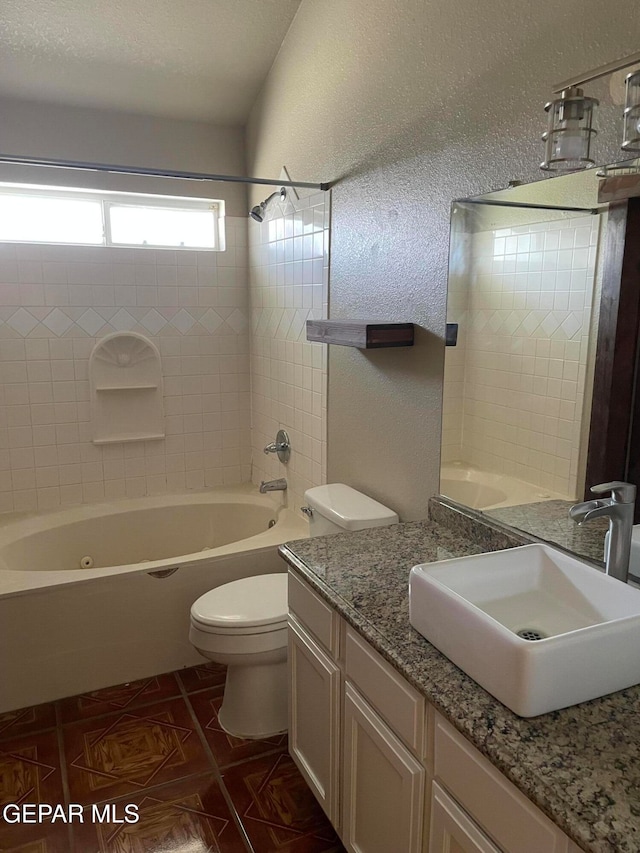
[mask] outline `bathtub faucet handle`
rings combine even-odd
[[[285,444],[273,442],[264,447],[264,454],[276,453],[285,449],[288,446]]]
[[[285,463],[289,460],[291,447],[289,437],[286,431],[280,428],[277,433],[275,442],[269,443],[264,448],[264,454],[277,453],[279,461]]]

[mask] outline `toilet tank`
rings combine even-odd
[[[310,526],[310,537],[389,525],[399,522],[398,515],[390,509],[369,497],[344,484],[328,484],[309,489],[305,493],[305,500],[312,513],[309,518]]]

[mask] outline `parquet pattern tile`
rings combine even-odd
[[[225,667],[207,663],[183,671],[119,685],[52,703],[0,714],[0,808],[9,803],[80,804],[84,809],[82,823],[9,824],[0,817],[0,853],[340,853],[345,851],[286,750],[286,735],[260,740],[237,739],[222,731],[218,719],[226,674]],[[122,819],[127,804],[136,805],[140,818],[137,824],[114,820],[96,823],[93,807],[115,809],[114,817]]]
[[[62,700],[58,703],[63,723],[77,721],[111,712],[129,710],[152,702],[179,696],[180,688],[174,675],[170,673],[155,677],[136,681],[99,690]]]
[[[190,853],[246,853],[246,847],[222,792],[218,778],[213,773],[202,777],[190,778],[179,783],[167,786],[128,800],[138,806],[140,818],[139,823],[119,825],[98,825],[86,823],[75,831],[76,846],[84,853],[160,853],[178,853],[182,851]]]
[[[55,707],[54,702],[0,714],[0,739],[14,738],[20,735],[33,733],[56,727]]]
[[[219,723],[218,714],[223,698],[223,688],[215,688],[190,696],[190,701],[199,722],[216,761],[221,769],[235,763],[286,747],[287,739],[286,733],[263,739],[244,739],[233,736],[224,731]]]
[[[283,751],[277,754],[245,762],[228,769],[222,776],[255,850],[264,853],[323,853],[341,848],[337,837],[317,802],[287,752]]]
[[[143,788],[161,784],[207,770],[210,766],[185,701],[181,698],[163,703],[65,726],[63,730],[70,794],[74,802],[89,803],[137,792]]]
[[[186,692],[190,693],[212,687],[223,687],[226,679],[226,667],[212,662],[208,662],[198,666],[182,670],[177,674],[183,685]]]
[[[0,743],[0,809],[9,804],[21,805],[27,803],[40,804],[65,802],[57,735],[54,730],[49,732],[26,735]],[[69,853],[69,828],[63,825],[10,824],[0,821],[0,850],[9,853]]]

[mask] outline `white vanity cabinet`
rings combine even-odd
[[[334,659],[337,654],[340,620],[337,614],[296,577],[289,573],[289,585],[289,750],[292,757],[334,827],[339,828],[338,780],[340,744],[341,672]]]
[[[424,746],[425,700],[411,687],[312,590],[291,572],[289,578],[289,626],[290,719],[289,751],[350,853],[422,853],[424,840],[425,770],[419,755]]]
[[[432,817],[429,853],[447,853],[451,851],[467,853],[494,851],[498,853],[569,853],[569,838],[536,807],[459,733],[436,712],[434,731],[434,781],[431,798],[431,813]]]
[[[342,789],[342,841],[350,853],[389,853],[396,850],[405,853],[419,853],[422,846],[425,769],[347,680],[345,684],[344,709],[344,739]]]
[[[460,806],[442,789],[438,783],[434,782],[432,786],[431,805],[431,828],[429,848],[430,853],[488,853],[502,853],[480,829]]]
[[[581,853],[567,837],[431,706],[424,698],[316,593],[294,573],[289,574],[290,638],[289,642],[290,708],[289,750],[293,758],[350,853],[572,853]]]

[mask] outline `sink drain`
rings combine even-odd
[[[519,637],[526,640],[530,641],[534,641],[544,639],[548,636],[541,631],[537,629],[531,628],[525,628],[516,632]]]

